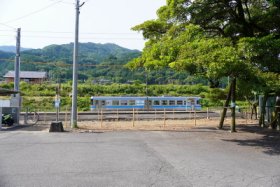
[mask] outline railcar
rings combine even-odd
[[[131,110],[133,109],[152,110],[156,109],[161,110],[201,110],[200,97],[193,97],[195,96],[187,97],[177,97],[167,96],[157,97],[153,96],[145,97],[138,97],[124,96],[118,97],[96,96],[92,96],[91,99],[91,103],[90,108],[92,111],[97,110],[105,109],[112,110],[116,109],[119,110]]]

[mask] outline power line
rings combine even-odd
[[[139,33],[135,33],[121,32],[80,32],[80,34],[87,35],[139,35]],[[72,34],[75,32],[63,31],[41,31],[37,30],[39,31],[32,30],[34,31],[30,30],[25,30],[21,32],[26,33],[39,33],[56,34]],[[0,29],[0,31],[4,31],[9,32],[12,30],[6,30]]]
[[[73,5],[75,3],[71,3],[66,1],[59,1],[58,3],[66,4],[70,4]],[[49,1],[53,1],[54,2],[55,1],[56,2],[58,1],[52,0]]]
[[[10,37],[15,35],[0,35],[1,36],[9,36]]]
[[[17,29],[13,27],[4,23],[0,23],[0,25],[2,25],[9,28],[13,29],[14,32],[15,30]],[[9,29],[9,31],[10,31],[10,30]]]
[[[112,35],[110,34],[114,35],[112,34],[117,35],[138,35],[138,33],[130,33],[114,32],[95,32],[97,33],[93,32],[80,32],[80,34],[96,35]],[[29,30],[28,32],[28,30],[23,32],[28,33],[43,33],[58,34],[72,34],[75,32],[63,31],[33,31]]]
[[[80,37],[80,39],[87,40],[85,39],[89,40],[91,39],[96,40],[144,40],[141,38],[128,38],[112,37]],[[26,38],[45,38],[62,39],[72,39],[72,37],[64,36],[51,36],[35,35],[22,35]],[[3,36],[3,37],[7,37],[7,36],[11,37],[13,35],[0,35],[0,37]]]
[[[61,0],[56,2],[55,2],[49,5],[37,10],[30,13],[14,19],[6,21],[7,22],[0,23],[3,24],[14,22],[30,16],[37,13],[44,11],[44,10],[49,8],[61,2]]]
[[[72,2],[73,0],[65,1],[67,0],[62,0],[61,3],[65,3],[74,5],[75,3]],[[60,1],[58,0],[48,0],[54,2]],[[70,1],[71,1],[71,2],[70,2]]]

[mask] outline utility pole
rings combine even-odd
[[[20,54],[21,32],[21,28],[19,28],[17,29],[16,44],[16,53],[14,67],[14,91],[15,91],[19,92],[20,90],[19,86],[20,80]],[[21,104],[21,100],[20,93],[18,93],[12,97],[14,97],[14,98],[17,102],[16,117],[16,121],[15,121],[18,126],[19,124],[20,110]]]
[[[73,53],[73,71],[72,96],[72,101],[71,120],[71,128],[77,128],[77,86],[78,72],[77,74],[78,68],[78,58],[79,36],[79,21],[80,7],[84,5],[84,3],[83,2],[80,6],[80,0],[76,0],[76,10],[75,29],[75,39]]]
[[[16,54],[14,68],[15,73],[14,78],[14,91],[19,91],[20,74],[20,49],[21,33],[21,28],[19,28],[17,29],[16,46]]]

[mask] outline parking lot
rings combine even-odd
[[[279,132],[259,129],[258,127],[241,125],[238,129],[238,133],[230,133],[226,130],[216,130],[215,128],[197,127],[182,131],[140,131],[134,130],[110,131],[76,131],[61,133],[50,133],[41,130],[31,131],[26,128],[22,128],[0,131],[0,187],[33,186],[253,186],[280,186],[280,141]]]

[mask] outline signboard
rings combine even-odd
[[[59,108],[60,106],[60,99],[56,99],[54,105],[55,103],[55,108]]]

